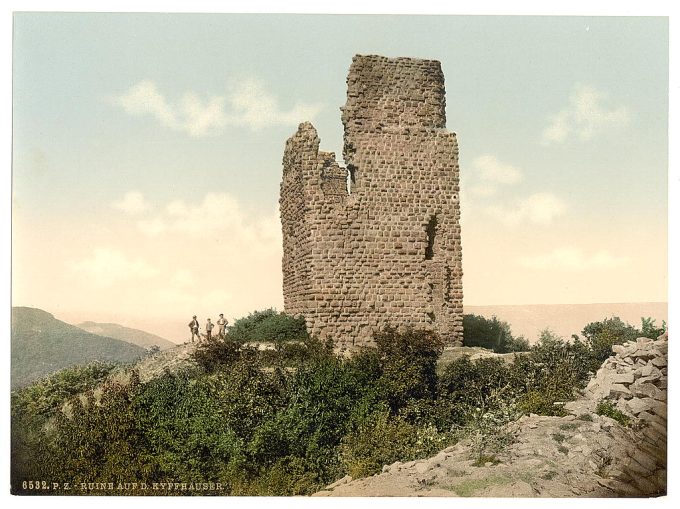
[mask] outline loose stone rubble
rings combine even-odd
[[[667,358],[668,338],[665,334],[654,340],[642,338],[614,347],[615,354],[605,361],[588,385],[581,398],[563,405],[569,415],[562,417],[529,415],[510,424],[508,430],[516,434],[517,440],[498,456],[500,463],[474,467],[469,443],[462,441],[430,458],[385,466],[382,473],[368,478],[353,480],[346,476],[314,496],[470,496],[493,497],[640,497],[665,495],[667,483]],[[597,406],[603,401],[608,401],[630,419],[626,426],[607,416],[597,414]]]
[[[458,147],[455,134],[446,130],[444,78],[439,61],[359,55],[353,59],[347,80],[347,101],[342,111],[345,168],[336,162],[334,153],[319,151],[320,140],[312,123],[304,122],[287,142],[283,159],[280,207],[283,235],[283,284],[285,312],[304,316],[310,333],[323,339],[332,338],[338,349],[352,349],[372,342],[373,333],[388,325],[435,330],[450,345],[462,345],[462,257],[460,223]]]

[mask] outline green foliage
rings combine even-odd
[[[476,466],[481,466],[490,461],[496,463],[496,455],[500,453],[509,445],[515,441],[516,437],[514,433],[507,429],[506,425],[520,416],[517,406],[509,391],[507,387],[500,389],[494,389],[472,412],[468,421],[462,431],[470,440],[473,457]]]
[[[640,336],[655,339],[667,332],[667,325],[664,319],[660,328],[655,325],[656,320],[650,317],[641,317],[642,326],[640,332]]]
[[[268,342],[281,342],[295,340],[301,341],[308,338],[304,317],[295,318],[282,312],[278,313],[275,309],[270,308],[260,311],[256,311],[243,318],[237,319],[229,330],[228,335],[230,339],[239,343],[255,341]]]
[[[387,400],[392,411],[396,412],[407,405],[410,400],[431,399],[436,396],[437,379],[436,370],[437,360],[443,350],[443,341],[432,331],[417,331],[410,329],[401,333],[390,327],[375,336],[381,371],[380,385],[382,393]]]
[[[490,349],[497,353],[506,353],[516,351],[525,351],[529,350],[529,343],[524,337],[513,338],[510,327],[508,323],[498,320],[494,315],[490,320],[478,315],[470,314],[466,314],[463,318],[463,342],[465,346],[475,346]]]
[[[237,343],[229,340],[221,341],[216,339],[199,343],[196,347],[191,355],[192,359],[200,366],[209,372],[213,372],[221,368],[226,368],[232,365],[246,355]]]
[[[523,413],[560,415],[559,402],[568,401],[587,382],[592,354],[589,341],[566,341],[545,330],[537,344],[510,363],[489,357],[473,361],[467,356],[449,363],[437,377],[436,364],[444,346],[433,332],[408,330],[400,332],[390,328],[375,336],[376,347],[363,349],[347,360],[332,353],[332,345],[309,337],[276,343],[278,348],[262,352],[231,337],[198,344],[193,357],[199,367],[173,374],[168,372],[144,384],[135,375],[127,385],[103,381],[111,366],[96,366],[69,371],[13,395],[12,421],[13,487],[18,480],[46,478],[74,482],[94,479],[190,482],[196,480],[219,482],[226,487],[225,495],[302,495],[311,493],[345,474],[358,477],[379,472],[385,464],[428,456],[463,437],[470,438],[477,464],[500,461],[502,450],[515,439],[506,425]],[[270,310],[245,317],[239,329],[252,331],[269,320],[281,320],[281,315]]]
[[[391,414],[388,408],[380,406],[377,410],[363,417],[352,431],[343,438],[340,448],[340,455],[345,471],[353,477],[363,477],[379,473],[384,465],[390,464],[396,461],[407,461],[427,457],[444,448],[452,440],[450,435],[439,431],[432,425],[420,426],[411,423],[402,416]]]
[[[510,376],[512,384],[522,392],[518,402],[520,409],[525,413],[533,413],[541,415],[564,415],[564,411],[556,403],[569,401],[576,395],[576,391],[584,387],[591,373],[590,368],[591,353],[583,342],[576,340],[568,342],[546,330],[541,333],[539,341],[528,354],[521,356],[515,360]]]
[[[582,332],[587,344],[590,348],[592,352],[591,368],[595,369],[606,359],[612,354],[612,346],[616,344],[621,344],[636,339],[642,333],[632,326],[623,322],[619,317],[613,317],[597,322],[593,322],[585,326]]]
[[[386,409],[371,414],[361,421],[355,430],[343,438],[340,453],[346,472],[354,478],[372,475],[381,471],[383,465],[390,464],[396,461],[414,459],[417,454],[417,428],[398,416],[393,416]]]
[[[93,388],[109,374],[114,368],[116,364],[96,362],[91,364],[63,369],[25,388],[12,393],[12,415],[19,415],[30,416],[44,419],[51,416],[63,403],[73,395],[85,392]]]
[[[70,399],[71,410],[70,415],[60,412],[56,414],[53,433],[51,433],[48,452],[44,456],[44,476],[56,482],[65,482],[78,483],[93,479],[107,479],[115,482],[146,477],[149,469],[142,453],[140,430],[136,426],[134,413],[131,407],[132,400],[139,386],[137,378],[133,377],[131,385],[122,385],[112,381],[106,381],[100,388],[101,394],[98,399],[92,391]]]
[[[89,391],[104,379],[114,369],[114,364],[94,363],[93,364],[64,369],[11,395],[11,474],[13,487],[20,485],[17,481],[25,479],[45,479],[45,464],[31,460],[37,457],[48,459],[45,454],[49,443],[46,431],[47,423],[53,420],[66,401],[77,394]]]
[[[466,356],[449,364],[445,369],[439,380],[439,394],[441,403],[448,411],[448,421],[455,426],[465,426],[473,417],[478,408],[488,408],[491,403],[492,396],[507,386],[507,380],[509,376],[509,367],[499,359],[491,358],[484,358],[472,361]]]
[[[630,418],[613,405],[610,401],[603,400],[598,403],[596,410],[597,415],[605,416],[609,417],[615,420],[624,426],[629,426],[631,422]]]
[[[553,440],[561,444],[561,443],[565,441],[567,437],[563,434],[558,432],[559,433],[553,433],[552,436]]]

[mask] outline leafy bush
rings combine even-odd
[[[50,435],[50,446],[44,457],[44,470],[46,477],[60,483],[68,482],[75,484],[93,479],[105,479],[115,482],[148,477],[151,470],[143,454],[142,439],[131,404],[139,386],[137,377],[133,376],[132,382],[127,386],[109,380],[100,387],[101,395],[98,399],[91,390],[82,397],[76,396],[70,400],[72,411],[70,415],[60,412],[56,414],[53,431]]]
[[[650,317],[641,317],[642,326],[640,332],[640,336],[655,339],[666,332],[667,332],[667,326],[665,320],[662,323],[661,327],[656,327],[655,320]]]
[[[610,401],[603,400],[598,403],[596,410],[596,412],[598,415],[610,417],[620,423],[621,425],[626,426],[630,425],[630,418],[613,405]]]
[[[583,328],[582,333],[586,341],[592,352],[591,368],[596,369],[605,360],[612,355],[612,346],[616,344],[621,344],[627,341],[634,340],[642,334],[634,327],[624,322],[618,317],[606,318],[602,321],[590,323]]]
[[[573,399],[577,391],[585,386],[591,374],[591,354],[588,348],[583,342],[576,340],[568,342],[546,330],[541,333],[539,341],[528,354],[516,358],[509,375],[510,382],[521,395],[518,402],[519,408],[525,413],[533,413],[541,415],[564,415],[564,410],[555,404]]]
[[[498,462],[496,455],[502,452],[505,448],[516,440],[516,434],[507,428],[507,424],[517,419],[521,414],[518,410],[511,392],[507,387],[494,389],[471,414],[470,418],[462,430],[464,435],[470,439],[471,448],[475,466],[482,466],[489,461],[493,463]]]
[[[523,337],[513,338],[510,327],[507,323],[499,320],[494,316],[490,320],[478,315],[470,314],[466,314],[463,318],[463,342],[464,346],[479,347],[490,349],[497,353],[506,353],[516,351],[525,351],[529,349],[529,342]]]
[[[449,364],[445,369],[439,380],[439,394],[441,402],[449,411],[448,421],[454,426],[464,426],[471,420],[476,409],[489,407],[491,396],[506,386],[509,375],[509,366],[499,359],[491,358],[483,358],[472,362],[467,355]]]
[[[228,339],[224,341],[216,340],[202,342],[198,344],[191,355],[192,359],[200,366],[209,372],[213,372],[221,368],[228,367],[232,365],[243,357],[244,353],[237,343]]]
[[[363,477],[379,473],[384,465],[390,464],[396,461],[405,461],[427,457],[445,447],[448,443],[449,437],[439,432],[433,427],[419,427],[410,423],[400,416],[394,416],[385,408],[376,411],[367,416],[354,430],[343,438],[340,448],[340,456],[346,472],[353,477]]]
[[[430,399],[435,397],[437,385],[436,363],[443,350],[443,342],[436,333],[429,331],[418,331],[410,329],[400,333],[395,329],[387,327],[385,331],[375,335],[381,373],[380,384],[381,390],[391,409],[395,413],[414,399]]]
[[[307,332],[304,317],[295,318],[282,312],[278,313],[275,309],[270,308],[260,311],[256,311],[243,318],[237,319],[229,330],[228,335],[230,339],[239,343],[254,341],[262,341],[279,342],[295,340],[305,340],[309,336]]]
[[[66,368],[23,389],[12,393],[11,398],[11,471],[12,485],[16,487],[20,486],[19,480],[47,478],[45,461],[49,460],[50,443],[46,430],[49,422],[53,421],[66,401],[77,394],[89,391],[106,378],[115,366],[114,364],[94,363],[89,365]],[[35,461],[35,458],[43,458],[43,462]]]
[[[261,323],[290,323],[289,318],[268,309],[237,321],[237,337],[200,343],[192,356],[200,367],[174,374],[168,373],[142,384],[134,374],[129,385],[103,382],[110,367],[81,368],[13,395],[12,421],[13,487],[22,479],[88,480],[93,479],[185,482],[197,479],[222,483],[232,495],[308,495],[343,475],[361,476],[379,472],[384,464],[428,456],[464,436],[470,438],[477,464],[498,461],[496,455],[515,438],[505,425],[521,413],[560,414],[562,408],[554,403],[570,400],[588,379],[594,358],[590,340],[566,341],[545,330],[537,344],[509,364],[495,358],[460,358],[448,364],[437,378],[436,365],[444,346],[434,332],[387,329],[375,337],[376,347],[365,348],[347,360],[334,354],[331,345],[306,336],[292,341],[279,341],[275,350],[263,351],[243,345],[244,338],[263,339]],[[524,338],[506,337],[500,344],[505,348]],[[61,412],[64,400],[68,400],[70,412]],[[277,338],[291,338],[287,333],[277,333]],[[587,332],[602,333],[591,326]],[[647,331],[655,327],[650,320]]]

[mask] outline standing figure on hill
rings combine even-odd
[[[199,324],[196,315],[194,315],[192,320],[188,325],[191,331],[191,341],[193,344],[194,340],[195,335],[198,340],[200,343]]]
[[[209,342],[212,338],[211,333],[214,326],[214,324],[212,323],[210,318],[208,318],[207,321],[205,328],[206,330],[206,338]]]
[[[226,335],[226,327],[229,323],[227,319],[225,319],[223,313],[218,316],[220,317],[217,322],[216,322],[219,328],[218,331],[218,335],[221,339],[225,339]]]

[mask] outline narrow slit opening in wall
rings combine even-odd
[[[434,248],[435,240],[437,225],[437,215],[432,215],[427,225],[426,229],[427,239],[427,243],[425,251],[425,259],[429,260],[433,259],[434,255]]]
[[[346,167],[348,171],[347,186],[347,191],[350,195],[352,191],[352,187],[356,184],[356,167],[350,164],[351,165],[346,165]]]

